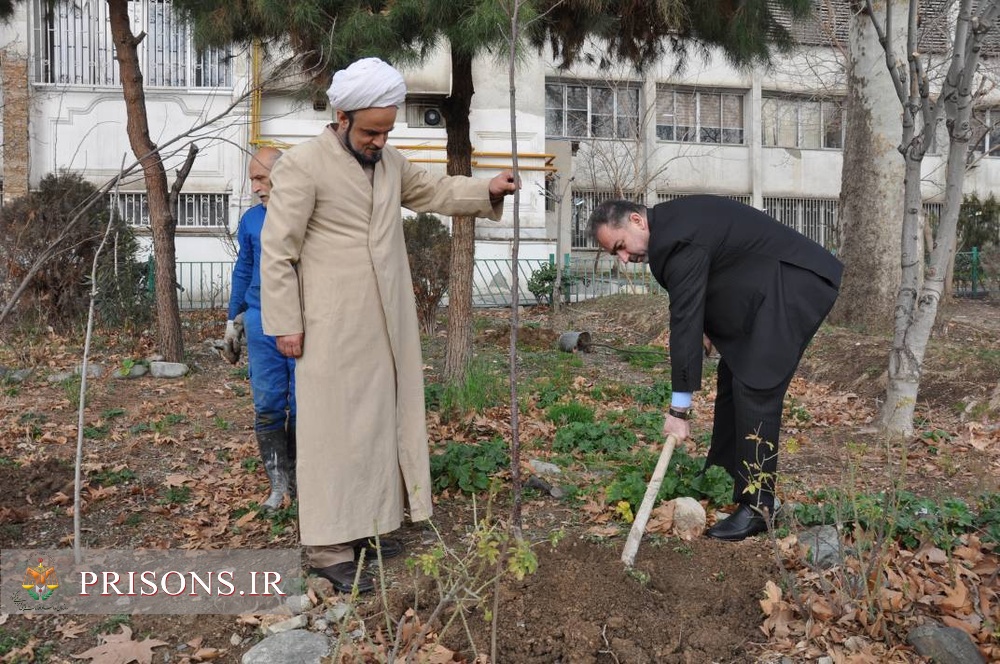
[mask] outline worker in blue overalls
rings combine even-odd
[[[282,504],[285,494],[294,492],[295,436],[296,408],[295,404],[294,359],[287,358],[277,351],[275,338],[264,334],[261,321],[260,276],[261,245],[260,241],[271,187],[270,172],[282,152],[272,147],[263,147],[251,157],[249,168],[251,189],[262,201],[245,212],[240,221],[237,233],[238,256],[234,267],[224,342],[229,348],[228,356],[238,358],[240,340],[235,319],[242,312],[247,342],[249,370],[255,413],[255,432],[260,452],[270,484],[270,495],[261,507],[274,510]]]

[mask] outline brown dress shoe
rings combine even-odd
[[[357,580],[357,592],[362,594],[372,592],[375,587],[374,577],[365,569],[358,576],[358,565],[354,560],[332,565],[322,568],[310,568],[308,573],[320,576],[330,581],[337,592],[350,593],[355,589],[355,580]]]

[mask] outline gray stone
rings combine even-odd
[[[674,503],[673,528],[682,539],[689,540],[701,536],[705,529],[707,518],[704,508],[700,502],[690,497],[679,497],[671,501]]]
[[[347,615],[351,608],[349,604],[343,602],[336,604],[326,611],[325,616],[326,619],[331,622],[338,623]]]
[[[53,383],[60,383],[67,380],[74,378],[76,374],[73,372],[58,372],[60,373],[50,374],[47,378],[48,382]]]
[[[909,644],[913,646],[919,655],[938,664],[983,664],[984,660],[970,636],[958,628],[942,626],[930,623],[912,629],[907,635],[906,639]]]
[[[291,595],[285,601],[286,606],[294,616],[305,612],[312,608],[312,602],[307,595]]]
[[[10,371],[3,377],[4,381],[10,384],[19,384],[24,382],[32,373],[32,369],[21,369]]]
[[[266,635],[273,635],[304,628],[308,625],[308,620],[307,616],[299,614],[289,619],[267,626],[264,631]]]
[[[89,363],[87,365],[87,378],[99,378],[104,375],[104,370],[103,366],[97,363]],[[74,372],[76,374],[82,374],[82,364],[75,367]]]
[[[562,469],[558,466],[554,464],[536,459],[529,460],[530,467],[534,470],[534,472],[540,475],[557,475],[562,473]]]
[[[115,372],[115,377],[121,379],[132,379],[144,376],[150,372],[146,364],[138,363],[131,366],[125,374],[120,370]]]
[[[330,627],[327,621],[323,619],[314,619],[312,626],[312,630],[318,632],[324,632]]]
[[[246,652],[242,657],[241,664],[318,664],[330,653],[330,642],[326,636],[313,632],[302,630],[295,630],[268,637]]]
[[[822,569],[827,569],[843,563],[842,548],[838,530],[834,526],[828,525],[811,527],[798,535],[799,542],[808,548],[808,561]]]
[[[188,369],[187,365],[180,363],[153,361],[155,362],[150,362],[150,373],[153,377],[160,378],[178,378],[183,376],[188,373]]]

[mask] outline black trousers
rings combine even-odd
[[[717,391],[712,439],[706,462],[706,468],[713,465],[723,467],[734,480],[733,502],[773,510],[775,477],[777,470],[778,446],[784,397],[792,377],[771,389],[761,390],[751,388],[736,378],[723,358],[718,364]]]

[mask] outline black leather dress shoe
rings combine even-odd
[[[374,578],[367,570],[363,570],[360,575],[357,574],[358,568],[357,564],[354,560],[332,565],[322,568],[310,568],[309,573],[323,577],[330,581],[337,592],[348,593],[353,592],[356,576],[357,578],[357,592],[362,594],[372,592],[375,587]]]
[[[376,563],[379,558],[379,552],[380,550],[382,559],[389,559],[401,555],[404,551],[404,545],[398,540],[390,538],[380,537],[377,542],[378,546],[378,550],[376,550],[376,542],[375,538],[365,538],[357,540],[353,543],[355,561],[359,560],[363,551],[366,563]]]
[[[767,524],[763,515],[754,508],[742,503],[737,510],[729,517],[717,523],[706,531],[706,536],[726,541],[741,541],[751,536],[766,532]]]

